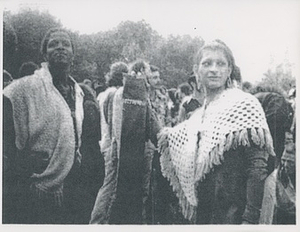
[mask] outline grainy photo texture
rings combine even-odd
[[[3,0],[3,25],[2,140],[2,225],[25,225],[74,225],[102,224],[115,225],[182,225],[191,226],[216,225],[258,225],[292,225],[291,230],[296,228],[296,81],[299,75],[299,26],[300,18],[298,1],[253,1],[249,2],[231,1],[155,1],[137,0],[121,1],[13,1]]]

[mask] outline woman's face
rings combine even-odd
[[[73,57],[73,51],[70,37],[67,33],[60,31],[58,31],[51,34],[47,46],[46,55],[46,59],[49,63],[53,65],[64,64],[66,65],[71,64]]]
[[[225,89],[225,85],[228,77],[230,76],[231,70],[227,59],[223,51],[219,49],[215,50],[209,49],[205,49],[202,53],[202,59],[201,59],[199,64],[198,65],[198,69],[197,74],[198,82],[200,82],[205,86],[207,90],[213,90],[223,88]]]

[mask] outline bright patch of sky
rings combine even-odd
[[[292,71],[294,76],[299,78],[300,74],[300,1],[294,0],[210,0],[116,0],[39,0],[0,0],[4,3],[4,9],[10,10],[15,13],[22,7],[27,7],[45,10],[60,20],[65,27],[83,34],[90,34],[109,30],[115,27],[123,20],[139,21],[143,19],[162,36],[166,37],[171,34],[176,35],[188,34],[192,36],[200,36],[206,41],[218,38],[224,41],[232,50],[237,64],[241,69],[243,80],[253,83],[261,79],[268,69],[286,61],[292,62]]]

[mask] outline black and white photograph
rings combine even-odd
[[[296,162],[296,82],[300,75],[300,0],[255,0],[251,1],[225,0],[54,0],[0,0],[2,19],[1,49],[2,53],[1,121],[1,184],[1,230],[70,230],[144,230],[163,231],[167,230],[210,231],[294,231],[299,230],[299,212],[296,201],[296,182],[300,179]]]

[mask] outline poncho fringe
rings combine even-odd
[[[252,137],[249,138],[247,129],[239,130],[241,131],[231,132],[216,146],[212,150],[209,154],[208,158],[200,165],[198,165],[195,174],[195,182],[202,181],[205,177],[205,175],[209,173],[216,165],[220,165],[224,159],[223,153],[231,149],[235,149],[239,146],[250,147],[250,139],[258,146],[265,149],[270,155],[274,155],[271,135],[269,131],[261,128],[251,128],[250,132]],[[171,160],[170,151],[168,145],[168,131],[163,129],[158,136],[158,145],[160,149],[161,156],[160,160],[162,165],[162,170],[163,176],[169,180],[173,190],[176,194],[179,200],[179,204],[181,208],[183,216],[187,219],[191,221],[195,217],[196,213],[197,205],[192,205],[187,199],[182,189],[172,162],[169,161]]]
[[[180,183],[177,177],[175,169],[171,161],[171,158],[168,145],[168,134],[167,130],[162,130],[158,135],[158,145],[160,148],[161,157],[160,160],[161,163],[163,176],[167,178],[173,190],[176,194],[176,195],[179,200],[179,204],[181,208],[183,216],[187,219],[191,221],[196,215],[196,207],[191,204],[190,204],[183,191],[180,185]]]
[[[198,110],[187,120],[172,128],[166,128],[160,133],[158,145],[161,153],[161,163],[163,176],[170,180],[170,184],[179,199],[179,204],[185,218],[190,220],[195,216],[198,203],[197,200],[197,186],[214,167],[222,164],[224,157],[224,152],[241,147],[257,146],[269,153],[269,155],[275,155],[273,149],[273,142],[263,110],[260,103],[253,95],[246,93],[241,90],[233,88],[225,90],[215,99]]]

